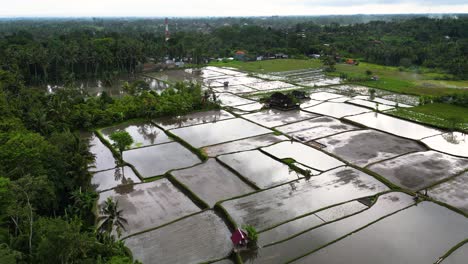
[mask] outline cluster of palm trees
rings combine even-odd
[[[121,237],[122,231],[126,231],[125,225],[129,223],[123,216],[123,210],[119,208],[118,201],[114,201],[111,197],[108,197],[101,209],[99,218],[97,218],[98,222],[97,230],[102,233],[111,234],[115,230],[117,233],[118,237]]]

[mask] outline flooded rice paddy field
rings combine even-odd
[[[154,125],[148,122],[143,122],[131,122],[118,125],[102,129],[100,131],[103,136],[111,145],[115,143],[110,139],[110,135],[115,132],[120,131],[125,131],[129,133],[133,139],[133,143],[129,148],[136,148],[165,143],[173,141],[163,131]]]
[[[199,74],[202,81],[231,80],[242,82],[226,92],[223,87],[215,88],[223,109],[196,113],[183,116],[120,124],[101,129],[99,133],[82,135],[90,142],[90,151],[97,157],[89,169],[94,173],[92,182],[99,194],[98,210],[109,196],[116,199],[128,223],[122,237],[136,259],[146,263],[236,263],[230,236],[234,228],[249,224],[259,231],[258,249],[237,252],[243,263],[434,263],[457,246],[461,246],[439,263],[466,264],[467,245],[460,244],[468,238],[468,159],[465,135],[442,131],[374,112],[377,103],[380,111],[411,102],[393,98],[391,93],[378,91],[372,101],[367,87],[340,85],[329,86],[311,94],[311,99],[300,105],[304,110],[284,111],[264,109],[254,96],[246,98],[242,86],[259,92],[285,88],[290,81],[313,82],[323,73],[307,70],[261,76],[261,80],[233,69],[206,67]],[[122,154],[125,164],[117,164],[117,152],[110,149],[109,133],[127,130],[137,142]]]
[[[127,185],[132,185],[136,183],[140,183],[141,181],[139,177],[135,173],[128,165],[123,167],[117,167],[113,169],[98,172],[94,173],[91,181],[91,185],[99,192],[112,189],[114,188],[123,187]]]

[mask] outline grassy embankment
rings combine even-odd
[[[337,71],[328,74],[334,76],[339,76],[343,73],[353,78],[369,78],[365,71],[369,70],[375,75],[379,76],[379,80],[374,82],[373,80],[356,82],[359,84],[399,93],[418,95],[434,95],[436,96],[457,93],[468,93],[468,80],[453,81],[443,80],[437,80],[446,77],[446,75],[425,69],[419,72],[407,71],[401,71],[396,67],[383,66],[374,64],[361,62],[358,66],[343,64],[336,64]],[[403,118],[444,128],[455,129],[466,131],[468,130],[468,108],[461,107],[447,104],[431,104],[412,108],[394,110],[389,113]],[[312,68],[320,68],[322,65],[320,60],[313,59],[309,60],[283,59],[281,60],[272,60],[249,62],[244,62],[236,61],[211,63],[211,65],[237,68],[246,71],[260,73],[276,72]]]
[[[461,80],[457,81],[440,79],[453,77],[439,72],[423,69],[418,72],[405,69],[401,71],[396,67],[385,66],[362,62],[358,65],[336,64],[336,71],[328,75],[339,76],[345,73],[349,78],[360,79],[369,79],[362,81],[358,81],[354,83],[405,94],[420,95],[430,95],[437,96],[456,93],[468,93],[468,80]],[[367,69],[372,72],[371,76],[377,75],[380,78],[376,81],[370,80],[370,76],[366,74]]]
[[[214,62],[210,63],[211,66],[226,67],[230,67],[237,68],[244,71],[259,73],[279,72],[284,71],[297,70],[311,68],[319,68],[323,65],[320,60],[312,59],[308,60],[292,59],[277,59],[275,60],[269,60],[249,62],[234,61],[222,62]]]
[[[414,107],[412,108],[401,108],[387,112],[394,115],[402,118],[420,122],[447,129],[452,130],[454,129],[466,132],[468,133],[468,108],[447,104],[437,103]]]

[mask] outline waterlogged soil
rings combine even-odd
[[[318,117],[316,115],[299,110],[283,111],[278,110],[274,109],[270,109],[242,116],[251,121],[264,126],[270,128],[283,125],[300,121],[308,119]]]
[[[363,130],[361,131],[353,131],[340,134],[317,140],[317,142],[326,146],[324,150],[337,156],[353,164],[360,166],[365,166],[369,164],[391,158],[411,152],[423,151],[427,150],[423,146],[411,140],[405,139],[380,132],[372,130]]]
[[[352,201],[347,203],[329,208],[291,221],[270,229],[259,234],[258,244],[261,246],[278,242],[284,240],[307,230],[331,221],[333,221],[356,213],[369,208],[358,201]]]
[[[325,78],[321,79],[320,78],[310,81],[302,81],[301,79],[297,79],[293,81],[295,82],[299,82],[298,84],[302,86],[316,87],[320,86],[324,86],[340,84],[341,82],[340,78],[335,78],[331,79]]]
[[[197,112],[185,115],[174,117],[167,117],[155,119],[152,121],[159,126],[167,130],[177,128],[183,127],[200,124],[215,123],[219,121],[234,118],[234,116],[228,112],[223,110],[211,110],[213,111]]]
[[[255,103],[255,101],[238,96],[233,94],[227,93],[220,93],[218,94],[217,95],[217,100],[219,100],[221,104],[221,105],[226,106],[232,107],[242,105],[248,104]]]
[[[246,85],[248,86],[250,84],[259,82],[263,82],[263,80],[261,79],[256,78],[247,76],[228,76],[230,77],[221,78],[214,80],[216,81],[211,84],[213,86],[224,86],[224,82],[228,82],[229,84],[228,83],[229,86],[242,85]]]
[[[407,138],[412,139],[420,139],[436,135],[441,134],[441,131],[418,124],[386,115],[375,112],[373,113],[367,113],[355,116],[351,116],[346,118],[347,119],[361,124],[368,127],[383,131],[388,133]]]
[[[465,264],[468,259],[468,242],[466,243],[451,254],[440,263],[444,264]]]
[[[248,84],[248,86],[255,89],[260,91],[275,90],[293,87],[295,85],[280,81],[271,81],[269,82],[260,82]]]
[[[370,108],[374,110],[384,111],[394,109],[395,107],[387,105],[378,104],[378,103],[365,100],[361,99],[353,99],[348,101],[347,102],[347,103],[354,104],[360,106],[367,107],[365,108]]]
[[[316,92],[318,93],[313,93],[309,95],[310,98],[314,100],[323,101],[325,101],[336,98],[343,97],[343,95],[339,94],[332,93],[326,92]]]
[[[240,174],[261,189],[274,186],[304,177],[304,176],[292,170],[289,166],[274,159],[264,154],[258,150],[253,150],[251,151],[241,152],[219,156],[218,159],[225,164]]]
[[[112,153],[107,146],[102,143],[98,137],[93,134],[88,137],[89,141],[88,145],[90,146],[89,150],[95,157],[94,162],[90,166],[90,171],[98,171],[107,170],[113,168],[117,166],[117,162]]]
[[[310,180],[303,179],[233,200],[223,202],[222,205],[234,221],[240,226],[244,224],[252,225],[260,231],[300,216],[306,214],[313,212],[332,205],[376,194],[388,190],[386,186],[372,177],[357,170],[350,168],[339,168],[308,179]]]
[[[427,138],[422,140],[422,142],[432,149],[449,154],[468,158],[468,135],[463,133],[457,132],[453,132]]]
[[[318,105],[324,102],[322,101],[321,101],[310,99],[306,99],[300,103],[300,108],[303,109],[314,106]]]
[[[251,88],[244,85],[230,85],[227,87],[222,87],[214,88],[213,90],[218,93],[230,93],[237,94],[248,93],[257,92],[257,90]]]
[[[197,74],[188,69],[186,70],[170,70],[158,72],[147,73],[146,76],[147,75],[153,78],[167,82],[175,83],[178,82],[185,82],[200,83],[204,75],[200,74]],[[216,76],[218,76],[223,75],[216,72]],[[201,73],[205,73],[209,75],[209,72],[203,72]]]
[[[455,245],[468,237],[468,223],[465,217],[446,208],[430,202],[423,202],[381,220],[350,236],[299,260],[293,263],[328,263],[332,264],[345,263],[355,264],[372,263],[392,264],[397,263],[434,263]]]
[[[385,99],[376,97],[372,98],[371,98],[368,96],[357,96],[353,98],[359,99],[372,101],[372,102],[386,105],[390,106],[395,107],[398,105],[398,107],[403,107],[407,108],[408,107],[413,107],[410,105],[403,104],[398,102]]]
[[[271,133],[271,131],[258,125],[245,120],[243,119],[238,118],[221,121],[221,122],[205,124],[171,130],[172,133],[181,138],[193,146],[197,148],[205,146],[213,145],[235,140]]]
[[[246,74],[236,70],[233,70],[233,68],[223,67],[224,68],[212,66],[205,67],[206,70],[210,70],[227,75],[246,75]]]
[[[141,181],[131,168],[127,166],[123,167],[119,167],[109,170],[98,172],[94,174],[91,180],[91,184],[95,189],[98,192],[122,186],[136,183],[140,183]]]
[[[320,117],[311,119],[287,125],[278,127],[276,129],[294,138],[304,142],[323,137],[343,132],[348,131],[359,129],[358,127],[348,124],[346,124],[336,119],[329,117]]]
[[[130,123],[126,123],[102,129],[101,132],[103,136],[106,140],[112,144],[115,143],[110,139],[110,135],[118,131],[125,131],[129,133],[132,137],[134,141],[130,147],[135,148],[164,143],[172,141],[163,131],[154,125],[150,123],[144,122],[132,122]]]
[[[264,104],[260,103],[251,103],[253,104],[249,104],[240,106],[236,106],[235,109],[246,112],[251,112],[259,110],[263,108],[264,106]]]
[[[360,114],[372,111],[369,109],[349,104],[341,103],[325,102],[323,103],[312,107],[304,108],[304,111],[306,111],[337,118],[341,118],[347,116]]]
[[[200,209],[185,195],[166,179],[162,179],[152,182],[126,186],[123,188],[118,188],[108,191],[100,193],[98,204],[101,208],[107,198],[111,197],[118,202],[120,208],[123,212],[124,216],[128,222],[121,236],[125,236],[156,227],[175,220],[181,217],[200,211]]]
[[[409,154],[369,166],[369,169],[378,173],[394,183],[400,186],[414,190],[419,190],[429,186],[439,181],[462,172],[468,168],[468,159],[457,158],[452,156],[433,151],[426,151]]]
[[[144,263],[172,264],[173,263],[202,263],[226,257],[229,255],[232,249],[232,243],[229,238],[230,232],[223,220],[212,211],[206,211],[154,230],[125,239],[125,244],[132,251],[134,258]]]
[[[211,157],[215,157],[219,155],[230,153],[250,150],[262,147],[271,145],[275,143],[283,141],[288,140],[288,138],[282,135],[267,134],[239,140],[217,145],[212,146],[203,148],[204,153]]]
[[[402,193],[388,193],[390,194],[381,195],[372,207],[362,212],[335,222],[330,223],[311,230],[281,243],[261,248],[257,252],[253,253],[246,252],[241,255],[245,263],[285,263],[315,250],[339,238],[347,235],[366,225],[383,217],[410,206],[413,202],[412,197]],[[330,263],[326,261],[312,261],[303,263]],[[348,263],[346,257],[342,257],[340,263]],[[379,233],[375,233],[370,236],[380,238],[382,237],[375,235]],[[367,263],[380,263],[378,262],[360,262],[360,264]],[[350,249],[354,248],[351,245]],[[396,263],[403,263],[401,262],[393,262]]]
[[[308,167],[322,171],[328,170],[344,165],[344,163],[318,150],[304,144],[296,142],[280,142],[280,143],[267,147],[261,149],[279,159],[283,159],[290,158]]]
[[[183,168],[191,166],[201,162],[198,157],[180,144],[176,142],[125,151],[123,153],[123,159],[135,167],[142,177],[147,178],[164,174],[165,173],[170,170]]]
[[[212,207],[219,201],[246,194],[255,191],[255,190],[244,182],[236,175],[220,164],[214,159],[210,159],[202,164],[189,168],[170,172],[175,178],[189,189],[197,196],[211,207]]]
[[[430,197],[458,208],[468,214],[468,172],[467,172],[450,180],[435,186],[428,191],[428,194]]]

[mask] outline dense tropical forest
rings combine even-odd
[[[104,19],[84,20],[52,20],[36,21],[24,20],[0,22],[0,65],[2,69],[20,75],[27,84],[32,84],[65,81],[93,77],[112,77],[117,72],[133,73],[138,70],[137,66],[148,61],[163,61],[167,55],[171,58],[192,58],[192,63],[204,63],[208,58],[231,57],[236,50],[245,50],[250,58],[282,52],[299,58],[313,54],[323,53],[331,47],[336,54],[378,64],[395,66],[436,68],[460,78],[467,77],[468,69],[466,63],[468,51],[468,16],[435,18],[421,17],[409,18],[402,16],[406,19],[396,19],[384,21],[372,21],[368,23],[353,23],[356,19],[347,18],[350,24],[328,23],[329,21],[296,19],[286,27],[272,19],[265,21],[261,19],[226,19],[222,25],[217,18],[210,25],[209,20],[170,21],[171,38],[167,43],[164,38],[164,25],[162,20],[108,20]]]
[[[170,23],[171,39],[165,42],[163,19],[35,19],[0,20],[0,147],[0,263],[134,263],[126,246],[105,230],[96,230],[94,208],[97,195],[91,187],[88,165],[93,159],[80,132],[134,118],[148,118],[186,113],[190,111],[217,107],[205,101],[200,86],[180,84],[159,94],[145,89],[140,89],[120,98],[113,98],[104,93],[97,97],[89,97],[72,87],[77,79],[98,77],[110,79],[120,73],[137,73],[144,62],[164,62],[166,57],[182,59],[191,57],[194,64],[204,63],[211,58],[231,57],[236,50],[246,50],[248,58],[277,53],[284,53],[297,58],[333,51],[337,55],[389,66],[432,68],[450,75],[452,79],[468,78],[468,16],[431,18],[423,16],[346,16],[342,17],[254,18],[194,19],[178,19]],[[49,94],[34,86],[53,82],[65,82],[68,87]]]

